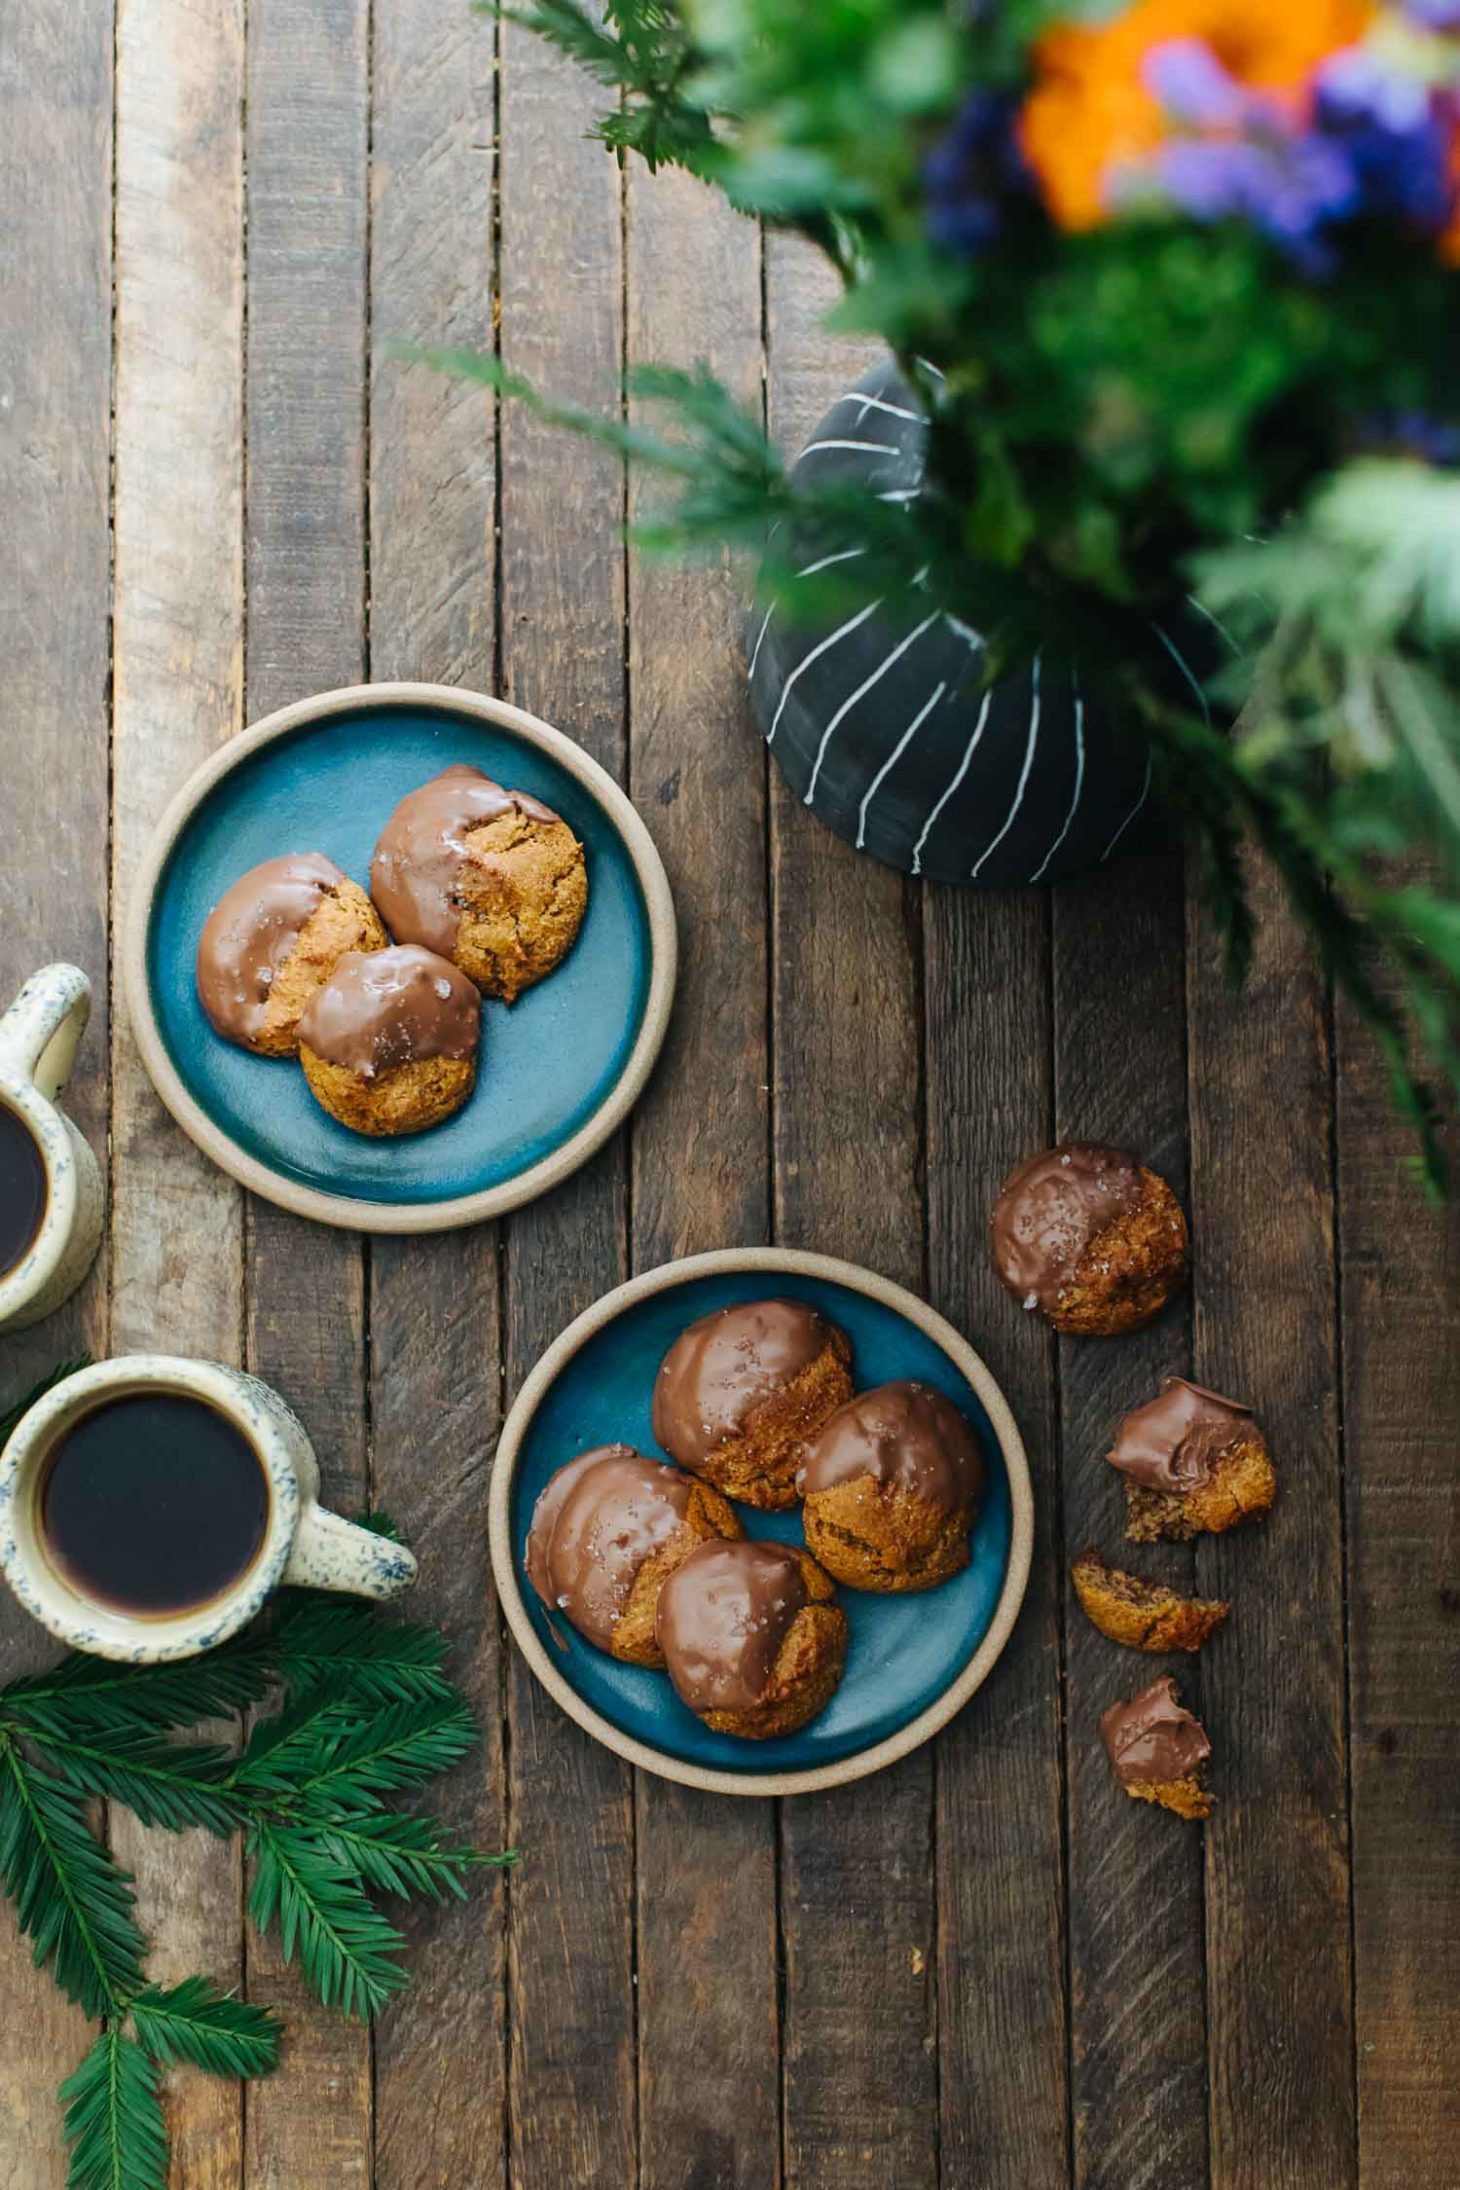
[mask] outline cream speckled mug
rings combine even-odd
[[[58,1106],[57,1099],[68,1078],[79,1041],[89,1019],[91,986],[85,973],[73,965],[56,962],[31,975],[0,1022],[0,1103],[17,1119],[32,1140],[45,1175],[45,1199],[38,1226],[13,1265],[0,1276],[0,1328],[18,1328],[37,1322],[61,1305],[80,1284],[97,1252],[104,1216],[104,1192],[99,1167],[87,1142]]]
[[[0,1454],[0,1570],[26,1610],[71,1648],[130,1663],[161,1663],[196,1655],[227,1639],[258,1613],[273,1588],[285,1583],[379,1599],[393,1597],[415,1581],[418,1566],[410,1550],[321,1508],[317,1460],[304,1426],[276,1391],[242,1371],[218,1364],[160,1355],[137,1355],[95,1364],[60,1381],[27,1411]],[[262,1535],[245,1569],[205,1603],[161,1614],[135,1613],[83,1592],[48,1553],[39,1519],[47,1463],[69,1430],[104,1404],[129,1395],[161,1393],[201,1401],[234,1426],[257,1458],[268,1492]]]

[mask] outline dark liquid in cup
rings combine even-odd
[[[45,1214],[48,1193],[47,1176],[41,1153],[29,1128],[16,1113],[0,1101],[0,1278],[6,1275],[18,1265],[38,1234]]]
[[[167,1391],[137,1391],[103,1402],[67,1429],[46,1462],[40,1493],[39,1528],[53,1566],[78,1594],[126,1613],[160,1616],[202,1607],[246,1573],[262,1543],[268,1515],[269,1490],[258,1454],[234,1424],[204,1402]]]

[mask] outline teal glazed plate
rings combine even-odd
[[[619,1125],[641,1092],[665,1034],[676,972],[676,934],[670,890],[656,849],[634,807],[612,778],[562,732],[498,700],[443,686],[388,684],[332,692],[285,709],[232,740],[188,782],[161,821],[139,878],[124,949],[127,999],[142,1055],[163,1102],[211,1159],[257,1193],[311,1219],[368,1232],[429,1232],[482,1221],[537,1197],[575,1170]],[[371,852],[388,815],[405,794],[455,762],[471,762],[508,786],[529,792],[561,814],[585,846],[590,898],[580,937],[562,966],[510,1006],[486,1001],[479,1077],[471,1100],[445,1124],[419,1135],[377,1140],[350,1132],[316,1104],[295,1061],[258,1058],[216,1035],[196,994],[195,955],[205,917],[232,881],[259,862],[288,852],[321,851],[368,889]]]
[[[704,1254],[648,1272],[605,1296],[559,1336],[531,1373],[507,1416],[495,1461],[490,1510],[491,1549],[499,1595],[517,1643],[540,1680],[577,1723],[611,1750],[660,1776],[716,1792],[763,1796],[798,1793],[850,1781],[892,1762],[930,1738],[980,1686],[1008,1639],[1026,1586],[1032,1549],[1032,1498],[1024,1448],[1006,1401],[980,1357],[948,1323],[909,1292],[867,1271],[817,1255],[761,1247]],[[944,1391],[975,1424],[984,1452],[988,1491],[974,1527],[970,1567],[935,1590],[899,1597],[838,1588],[850,1633],[845,1675],[827,1710],[796,1734],[755,1742],[711,1732],[679,1701],[665,1673],[622,1664],[601,1652],[544,1607],[526,1578],[525,1550],[534,1504],[550,1476],[572,1456],[598,1443],[625,1442],[656,1458],[650,1406],[658,1364],[684,1325],[720,1307],[761,1297],[792,1297],[810,1302],[848,1332],[858,1389],[901,1378],[920,1378]],[[747,1535],[801,1542],[800,1512],[765,1514],[736,1506]]]

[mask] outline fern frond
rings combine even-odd
[[[131,2002],[132,2023],[139,2043],[155,2059],[166,2066],[185,2061],[209,2073],[232,2078],[257,2078],[270,2074],[277,2064],[283,2025],[269,2011],[233,1996],[220,1994],[200,1976],[190,1976],[171,1988],[150,1985]]]
[[[68,2190],[167,2190],[168,2146],[158,2078],[154,2063],[137,2043],[113,2026],[102,2032],[75,2072],[60,2087],[59,2096],[65,2109],[65,2134],[71,2146]]]
[[[133,1914],[132,1881],[87,1829],[81,1801],[28,1762],[10,1737],[0,1733],[0,1882],[15,1905],[21,1929],[29,1936],[36,1966],[50,1962],[59,1987],[96,2020],[105,2017],[134,1994],[143,1982],[144,1943]]]
[[[344,2015],[362,2019],[378,2011],[408,1981],[398,1958],[404,1943],[398,1931],[371,1905],[355,1873],[324,1845],[316,1831],[264,1820],[252,1829],[248,1843],[256,1871],[249,1901],[250,1916],[261,1930],[276,1925],[285,1961],[297,1961],[306,1980],[326,2007],[337,2007]]]

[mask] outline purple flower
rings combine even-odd
[[[1007,200],[1031,195],[1033,184],[1014,130],[1017,102],[1002,94],[979,90],[968,98],[949,130],[927,155],[922,171],[927,201],[927,229],[932,241],[961,256],[975,256],[1001,233]]]
[[[1451,33],[1460,30],[1460,0],[1401,0],[1402,12],[1426,29],[1442,34]]]
[[[1237,130],[1250,118],[1253,103],[1250,93],[1230,74],[1210,45],[1198,36],[1170,39],[1150,48],[1141,67],[1147,87],[1175,120],[1196,129]]]
[[[1334,55],[1324,65],[1317,78],[1315,118],[1324,135],[1350,162],[1363,212],[1402,219],[1426,228],[1442,228],[1450,217],[1453,194],[1449,171],[1449,134],[1438,114],[1427,85],[1386,65],[1365,49],[1354,47]]]
[[[1453,468],[1460,464],[1460,427],[1422,411],[1404,410],[1377,414],[1364,421],[1359,430],[1360,445],[1368,452],[1411,456],[1438,468]]]
[[[1321,255],[1318,239],[1323,227],[1352,213],[1358,200],[1353,171],[1341,152],[1317,135],[1296,135],[1287,141],[1234,138],[1217,140],[1181,139],[1169,144],[1158,157],[1158,171],[1168,197],[1193,217],[1204,222],[1238,217],[1263,231],[1297,258],[1317,269]]]

